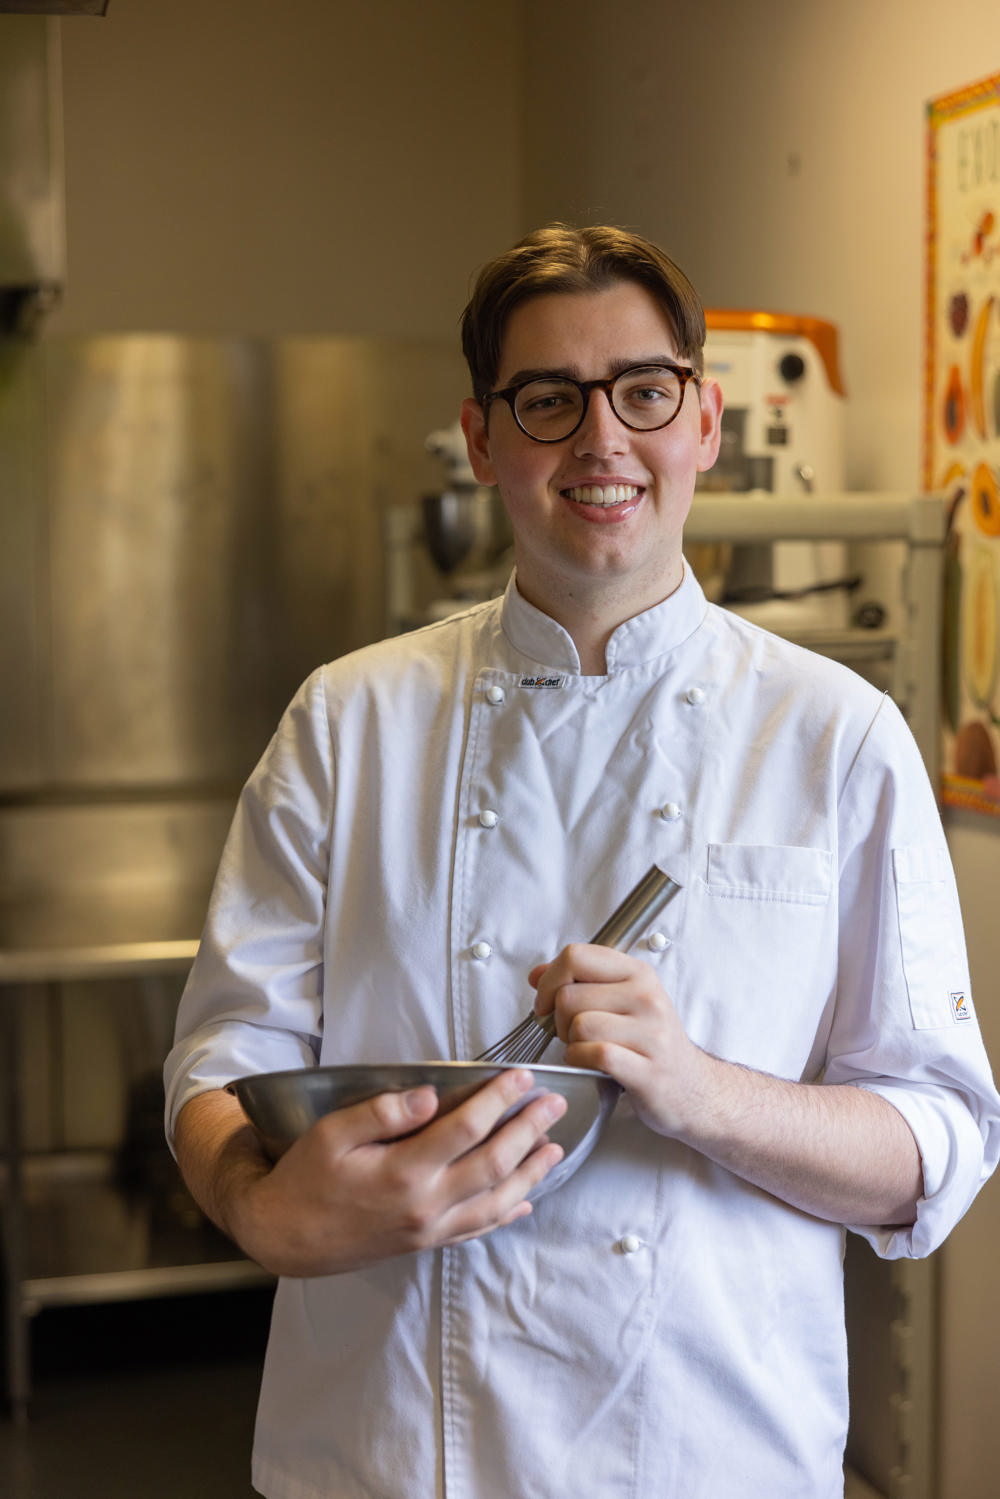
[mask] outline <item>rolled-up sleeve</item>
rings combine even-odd
[[[923,1257],[937,1249],[970,1206],[978,1191],[996,1167],[1000,1145],[996,1115],[980,1079],[979,1086],[966,1091],[954,1085],[947,1087],[892,1083],[867,1083],[863,1085],[882,1096],[899,1110],[912,1130],[921,1154],[924,1184],[916,1221],[912,1226],[887,1228],[852,1226],[883,1258]]]
[[[939,1246],[968,1208],[1000,1157],[1000,1104],[974,1009],[957,889],[938,811],[914,742],[894,705],[886,700],[854,765],[843,796],[840,895],[840,952],[837,1005],[825,1072],[826,1083],[851,1083],[883,1096],[907,1121],[921,1154],[924,1187],[915,1224],[903,1227],[852,1225],[883,1258],[923,1257]]]
[[[252,1072],[312,1065],[316,1061],[322,1029],[323,941],[334,775],[334,757],[321,673],[316,672],[300,688],[241,795],[221,859],[198,952],[178,1010],[174,1045],[164,1066],[168,1139],[181,1108],[192,1096]]]

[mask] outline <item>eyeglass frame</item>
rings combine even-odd
[[[699,389],[703,378],[693,367],[681,366],[670,361],[661,361],[656,363],[641,363],[621,370],[613,376],[583,382],[564,374],[536,375],[500,390],[487,393],[480,401],[484,414],[484,419],[488,420],[490,406],[496,399],[502,399],[508,404],[518,428],[529,440],[548,445],[566,440],[574,435],[586,420],[591,392],[596,389],[603,389],[613,414],[629,431],[644,432],[662,431],[674,421],[682,409],[687,386],[692,380]],[[653,427],[636,427],[625,420],[618,411],[612,398],[613,387],[621,379],[637,371],[646,370],[668,370],[681,379],[681,393],[676,409],[663,424]],[[581,395],[582,407],[579,419],[570,431],[557,438],[539,437],[528,431],[519,417],[515,403],[520,392],[528,386],[546,379],[563,380],[577,388]]]

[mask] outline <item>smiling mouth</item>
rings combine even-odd
[[[640,487],[632,485],[618,485],[605,486],[587,485],[569,488],[563,491],[567,498],[577,503],[605,508],[629,502],[636,499],[641,493]]]

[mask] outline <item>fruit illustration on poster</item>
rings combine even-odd
[[[924,485],[945,495],[947,522],[943,562],[942,662],[943,800],[1000,818],[1000,399],[1000,73],[929,102],[927,116],[927,191],[926,367],[924,417]]]

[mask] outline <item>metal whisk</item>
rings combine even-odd
[[[592,944],[624,951],[628,949],[645,924],[663,908],[682,887],[654,864],[611,916],[591,939]],[[553,1013],[539,1019],[533,1012],[490,1048],[474,1059],[483,1062],[508,1063],[529,1065],[538,1061],[555,1036],[555,1022]]]

